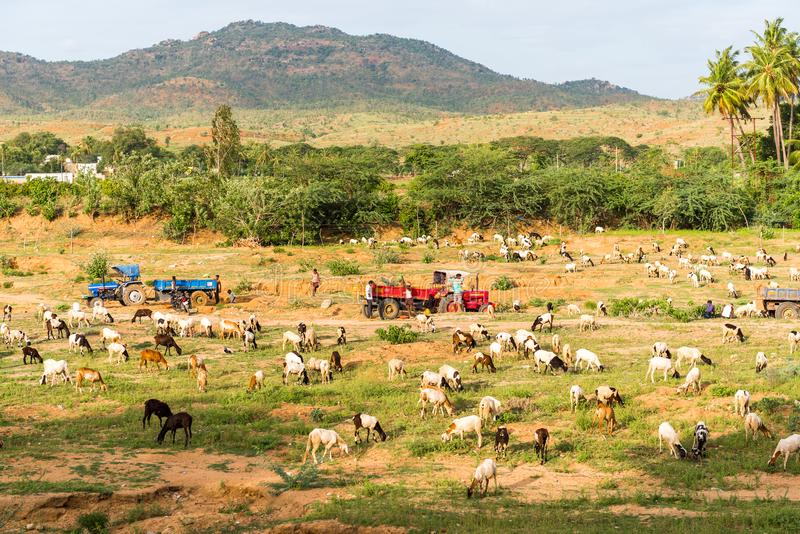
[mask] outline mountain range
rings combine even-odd
[[[208,110],[223,102],[243,109],[284,109],[349,108],[380,110],[409,107],[464,113],[494,113],[595,106],[604,104],[639,102],[651,99],[632,90],[594,79],[552,84],[500,74],[428,42],[382,34],[356,36],[325,26],[298,27],[290,24],[241,21],[212,32],[201,32],[189,41],[167,40],[147,48],[131,50],[112,58],[90,61],[44,61],[20,53],[0,52],[0,114],[55,114],[78,110],[82,113],[157,117],[193,110]]]

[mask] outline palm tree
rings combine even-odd
[[[780,104],[781,98],[788,99],[790,95],[797,94],[797,74],[800,69],[800,61],[792,55],[787,43],[792,37],[782,25],[783,19],[779,18],[771,22],[765,21],[764,34],[755,34],[757,43],[747,48],[752,59],[744,65],[749,74],[748,91],[754,100],[759,99],[772,110],[773,132],[777,159],[788,168],[786,145],[784,141]]]
[[[703,107],[708,115],[718,112],[729,122],[732,133],[735,121],[743,135],[740,118],[749,118],[747,90],[746,82],[741,76],[739,64],[737,57],[740,51],[733,51],[731,46],[721,51],[717,51],[714,59],[708,60],[708,75],[699,78],[699,82],[707,86],[695,94],[705,96]],[[740,162],[744,165],[744,158],[740,144],[739,149]],[[751,160],[754,160],[754,155],[751,150]]]

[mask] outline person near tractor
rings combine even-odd
[[[411,317],[414,311],[414,305],[413,301],[412,286],[409,284],[405,284],[405,302],[406,308],[409,314],[409,317]]]
[[[315,296],[320,285],[321,280],[320,276],[316,268],[313,268],[311,276],[311,281],[312,297]]]
[[[215,304],[219,304],[220,302],[221,285],[220,276],[221,275],[217,274],[215,276],[216,285],[215,292]]]
[[[707,319],[713,318],[715,315],[715,308],[711,300],[707,300],[707,301],[704,313],[703,312],[703,317]]]
[[[365,288],[366,314],[367,318],[372,318],[374,298],[374,293],[375,285],[374,281],[370,280],[367,284]]]
[[[462,277],[459,272],[452,280],[451,284],[453,292],[453,301],[455,309],[454,311],[458,312],[462,311],[463,303],[463,282]]]
[[[190,298],[188,292],[184,291],[181,295],[179,300],[180,306],[183,311],[188,314],[190,311]]]
[[[228,302],[232,304],[236,302],[236,295],[231,291],[233,290],[229,289],[227,291],[227,298]]]

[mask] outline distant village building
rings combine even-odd
[[[52,179],[61,182],[72,184],[77,176],[84,175],[100,178],[105,178],[104,174],[98,172],[98,165],[102,159],[98,156],[98,161],[94,163],[80,163],[74,162],[69,158],[64,159],[61,172],[33,173],[26,173],[24,176],[4,177],[5,181],[13,183],[23,183],[28,180],[43,179]],[[61,157],[58,155],[46,155],[44,162],[47,163],[54,161],[59,161]]]

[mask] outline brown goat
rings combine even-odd
[[[75,384],[76,389],[81,393],[83,392],[83,384],[84,380],[88,381],[91,385],[91,390],[94,391],[95,386],[95,382],[100,382],[100,391],[107,391],[108,389],[99,372],[89,368],[82,367],[77,370]]]
[[[474,362],[472,368],[472,372],[477,373],[479,364],[482,366],[480,370],[484,370],[487,366],[492,374],[496,372],[496,368],[490,355],[487,355],[477,351],[474,358]]]
[[[475,348],[477,345],[472,335],[458,330],[453,333],[452,339],[453,349],[453,353],[460,353],[462,346],[466,349],[467,352]]]
[[[614,427],[618,426],[613,408],[609,405],[602,402],[598,401],[593,420],[597,420],[598,424],[598,429],[602,431],[604,423],[608,423],[608,431],[609,435],[613,434]]]
[[[330,360],[331,367],[335,370],[339,372],[343,372],[343,369],[341,361],[341,357],[338,351],[333,351],[331,355]]]
[[[201,392],[206,392],[207,386],[207,379],[208,373],[203,367],[202,369],[198,369],[197,376],[197,380],[198,390]]]
[[[143,365],[146,369],[148,366],[148,362],[154,363],[160,371],[160,364],[164,364],[167,370],[169,370],[169,365],[167,361],[163,355],[159,352],[155,350],[149,349],[144,349],[141,354],[139,366],[140,371]]]

